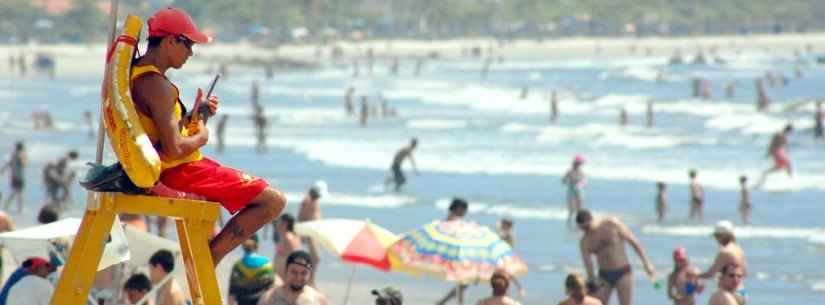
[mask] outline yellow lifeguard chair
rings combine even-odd
[[[88,192],[87,205],[81,225],[72,245],[68,259],[51,300],[51,305],[80,305],[86,302],[111,228],[118,213],[125,213],[171,217],[175,220],[192,302],[196,305],[217,305],[222,304],[208,241],[215,222],[220,212],[220,204],[204,201],[115,193]],[[130,94],[131,61],[134,55],[143,21],[137,16],[127,16],[122,34],[117,38],[108,54],[106,77],[104,77],[103,114],[107,134],[114,151],[131,181],[138,187],[151,188],[157,181],[160,174],[160,160],[139,122]]]

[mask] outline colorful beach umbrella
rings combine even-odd
[[[495,271],[502,270],[514,276],[526,273],[528,268],[522,259],[514,253],[511,247],[496,234],[488,228],[473,222],[458,220],[450,221],[436,221],[414,230],[404,235],[388,249],[388,254],[394,270],[402,271],[416,275],[424,273],[430,274],[447,281],[465,283],[481,280],[488,280]]]
[[[296,225],[295,230],[298,235],[312,238],[317,241],[326,249],[336,256],[340,257],[343,261],[371,266],[384,271],[390,271],[390,264],[386,251],[389,246],[398,240],[398,236],[387,230],[368,221],[345,219],[325,219],[315,221],[301,222]]]

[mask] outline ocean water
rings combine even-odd
[[[399,234],[444,216],[451,197],[464,196],[471,204],[469,219],[492,226],[503,216],[515,219],[516,247],[532,269],[521,281],[527,290],[523,304],[548,304],[562,299],[565,272],[583,270],[577,244],[581,233],[565,228],[566,206],[561,178],[575,153],[587,155],[585,205],[599,215],[617,216],[630,226],[645,248],[663,280],[672,268],[671,250],[685,245],[694,264],[706,270],[716,253],[717,245],[709,235],[716,220],[729,219],[738,224],[738,176],[746,174],[754,181],[772,162],[763,155],[772,134],[791,121],[798,129],[790,136],[790,152],[796,174],[791,179],[780,173],[769,178],[764,191],[753,191],[753,225],[737,228],[739,242],[746,251],[752,272],[746,280],[751,304],[820,303],[825,297],[825,270],[819,267],[825,260],[825,208],[822,197],[825,186],[825,141],[813,139],[813,99],[820,97],[825,71],[812,63],[813,54],[806,54],[803,79],[793,78],[794,57],[757,53],[740,55],[726,54],[727,64],[667,66],[665,57],[528,61],[509,60],[493,65],[486,81],[480,78],[481,62],[468,60],[428,61],[420,76],[412,75],[413,62],[402,61],[401,76],[388,76],[387,67],[379,64],[373,77],[352,78],[348,67],[331,65],[315,71],[282,72],[267,80],[262,69],[231,67],[214,91],[222,98],[219,113],[229,114],[225,153],[217,154],[212,143],[202,150],[221,162],[263,177],[289,195],[291,213],[314,179],[327,180],[332,194],[322,201],[324,217],[369,219]],[[16,140],[25,140],[31,164],[27,169],[26,212],[16,217],[19,224],[31,224],[43,198],[41,169],[71,148],[80,150],[83,161],[93,160],[95,145],[82,118],[83,110],[97,111],[100,75],[47,78],[35,76],[19,78],[5,72],[0,77],[0,150],[8,153]],[[354,86],[356,101],[364,94],[373,104],[381,93],[401,116],[371,120],[365,129],[343,111],[343,95],[348,86]],[[393,153],[413,137],[421,141],[415,155],[421,175],[408,171],[409,184],[398,194],[383,188]],[[419,298],[433,302],[450,286],[428,277],[420,278],[359,268],[357,280],[397,284],[432,292]],[[261,100],[270,119],[269,154],[257,155],[250,116],[249,88],[254,79],[261,83]],[[688,222],[687,170],[695,167],[706,190],[705,223]],[[769,70],[789,76],[789,86],[765,88],[774,102],[766,113],[755,112],[754,79]],[[668,304],[664,289],[657,290],[643,277],[639,260],[631,253],[636,284],[635,305]],[[183,100],[191,106],[195,86],[207,86],[212,75],[187,69],[170,72],[170,77],[182,90]],[[668,183],[669,216],[665,223],[655,223],[654,201],[656,180]],[[318,278],[322,281],[345,281],[350,267],[326,255]],[[690,99],[691,78],[699,76],[713,81],[713,101]],[[56,121],[56,131],[31,131],[30,113],[48,108]],[[549,97],[551,90],[559,91],[559,124],[549,124]],[[656,124],[650,128],[643,126],[646,103],[655,102]],[[83,190],[76,186],[69,216],[81,214]],[[483,284],[468,291],[468,303],[490,292]],[[623,107],[630,113],[630,126],[618,127],[619,108]],[[724,98],[723,85],[738,82],[735,98]],[[523,85],[531,88],[526,100],[519,97]],[[704,305],[710,293],[704,293],[697,302]],[[271,256],[271,244],[266,243],[263,251]]]

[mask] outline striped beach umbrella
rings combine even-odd
[[[386,249],[398,239],[397,235],[368,221],[345,219],[325,219],[313,221],[296,223],[295,231],[300,236],[309,237],[319,242],[321,246],[336,256],[340,257],[343,261],[358,264],[367,265],[385,271],[390,270],[390,263],[387,256]]]
[[[514,276],[526,273],[528,269],[523,260],[513,252],[512,248],[496,234],[487,227],[475,223],[462,220],[436,221],[405,234],[395,243],[389,247],[388,254],[393,270],[402,271],[416,275],[423,274],[429,274],[450,282],[467,283],[480,280],[489,280],[492,274],[498,270],[503,270]]]

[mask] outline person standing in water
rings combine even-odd
[[[579,210],[583,208],[583,188],[586,182],[586,176],[580,167],[587,161],[583,155],[575,155],[570,171],[569,169],[562,179],[563,184],[567,185],[568,222],[567,223],[568,227],[572,226],[573,218]]]
[[[757,79],[756,81],[757,105],[757,111],[763,111],[767,109],[770,102],[770,100],[767,95],[764,89],[763,79]]]
[[[620,116],[619,120],[620,122],[620,126],[623,127],[627,126],[629,122],[629,116],[627,111],[625,107],[622,107],[620,110]]]
[[[346,114],[350,116],[355,114],[354,113],[354,105],[353,96],[355,89],[354,87],[349,87],[346,92],[345,94],[344,103]]]
[[[667,206],[666,189],[667,187],[665,183],[660,181],[661,182],[657,182],[656,208],[657,218],[657,222],[663,222],[667,211]]]
[[[742,175],[744,176],[740,176],[739,180],[741,188],[740,189],[741,198],[739,207],[739,211],[743,224],[748,225],[750,224],[750,216],[752,209],[752,204],[750,196],[750,191],[747,187],[747,176]]]
[[[690,185],[690,196],[691,194],[690,203],[690,208],[689,219],[693,219],[698,218],[699,222],[703,221],[703,205],[705,200],[704,195],[704,191],[702,186],[699,182],[697,178],[697,172],[694,168],[689,171]]]
[[[765,181],[768,175],[784,169],[791,178],[793,176],[792,167],[787,147],[788,145],[788,136],[793,130],[793,125],[789,124],[788,123],[782,131],[775,134],[774,135],[769,145],[766,156],[771,156],[774,161],[774,166],[763,172],[759,180],[756,184],[756,188],[761,188]]]
[[[669,300],[672,300],[674,305],[694,305],[696,302],[695,295],[702,292],[704,285],[698,279],[699,270],[689,262],[687,252],[684,247],[679,247],[673,251],[673,258],[675,265],[673,272],[668,277],[667,292]]]
[[[391,176],[385,180],[385,186],[391,183],[395,184],[395,192],[400,191],[401,187],[406,183],[406,178],[402,169],[402,165],[405,160],[409,159],[415,173],[418,174],[417,166],[412,152],[417,148],[417,138],[412,138],[409,145],[400,149],[395,155],[391,165]]]
[[[557,93],[554,89],[551,93],[550,106],[550,120],[553,124],[557,123],[559,113],[558,102]]]
[[[5,203],[4,208],[5,211],[9,211],[11,202],[15,199],[17,199],[18,213],[22,213],[23,205],[23,192],[25,184],[25,178],[24,171],[27,164],[27,157],[22,140],[15,143],[15,148],[9,159],[0,169],[0,174],[10,169],[10,184],[12,191]]]
[[[223,153],[225,146],[225,132],[226,126],[229,116],[228,114],[223,114],[220,118],[218,122],[216,127],[217,143],[217,147],[216,149],[218,153]]]
[[[653,127],[654,123],[654,103],[651,99],[647,102],[646,113],[646,123],[647,127]]]
[[[366,96],[362,96],[361,98],[360,117],[359,121],[361,127],[366,127],[369,115],[369,106],[368,101]]]
[[[616,218],[612,217],[593,217],[589,210],[583,209],[576,214],[576,222],[578,226],[584,233],[580,241],[581,256],[588,276],[588,284],[592,293],[598,297],[604,304],[608,304],[609,299],[614,289],[618,291],[619,305],[632,305],[634,280],[628,256],[625,249],[625,243],[629,244],[637,253],[643,264],[645,272],[649,278],[654,278],[655,268],[648,258],[640,243],[628,227]],[[595,256],[598,264],[598,273],[594,272],[594,268],[591,256]]]
[[[814,136],[817,138],[823,138],[825,135],[825,127],[823,127],[824,122],[825,118],[825,113],[822,108],[822,101],[817,101],[816,106],[814,117]]]

